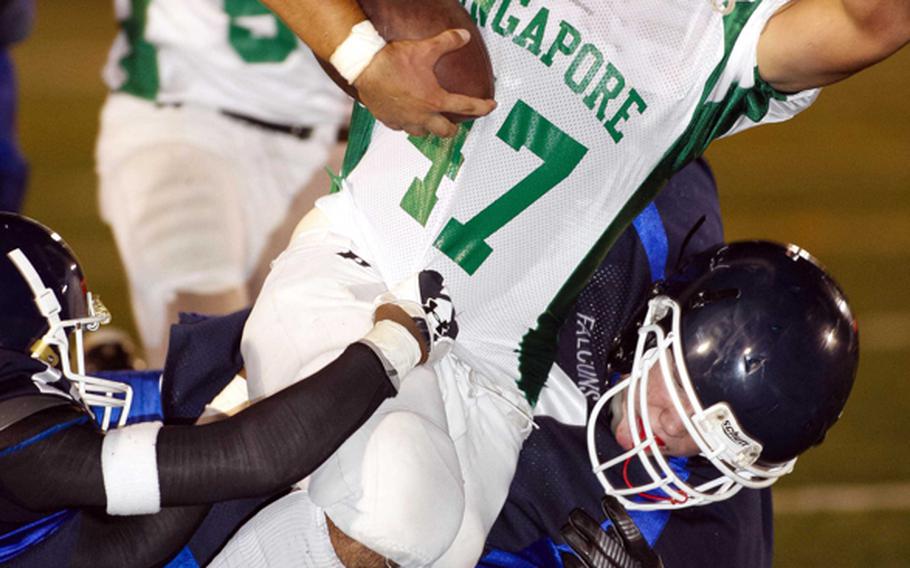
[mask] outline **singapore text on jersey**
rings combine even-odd
[[[550,10],[540,2],[533,2],[538,8],[531,6],[532,0],[461,0],[479,27],[488,29],[530,52],[547,68],[562,58],[569,62],[563,77],[565,85],[573,95],[580,97],[616,144],[623,139],[622,124],[647,110],[648,104],[634,87],[627,86],[625,76],[608,58],[603,47],[585,40],[579,26],[565,20],[550,21]]]

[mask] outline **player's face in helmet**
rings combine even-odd
[[[630,328],[611,355],[611,366],[630,371],[597,402],[588,423],[588,452],[597,476],[606,490],[632,509],[664,509],[706,504],[728,498],[744,487],[764,488],[791,471],[799,453],[821,442],[828,428],[838,419],[851,389],[858,360],[858,337],[854,320],[842,292],[815,260],[801,249],[764,242],[735,243],[698,256],[681,274],[663,285],[648,303],[642,322]],[[620,455],[600,456],[596,438],[608,430],[622,449]],[[702,463],[697,475],[676,458],[699,455],[687,465]]]
[[[689,432],[684,421],[674,405],[670,390],[675,390],[678,397],[683,394],[678,378],[678,373],[673,369],[673,375],[669,381],[664,380],[657,358],[652,353],[646,373],[648,378],[645,398],[650,426],[654,433],[654,438],[661,452],[666,456],[686,457],[698,455],[699,447]],[[630,420],[627,411],[630,393],[628,389],[624,389],[618,396],[612,412],[611,426],[617,442],[624,450],[632,450],[636,444],[632,430],[634,425],[638,425],[636,419]],[[691,416],[692,412],[691,404],[683,398],[685,414]],[[644,424],[637,428],[641,432]]]
[[[0,348],[19,352],[43,361],[48,365],[48,370],[32,380],[66,392],[89,407],[103,407],[102,427],[106,429],[110,422],[113,408],[121,408],[119,424],[125,424],[131,402],[131,390],[127,384],[87,375],[85,371],[83,336],[85,331],[93,331],[110,321],[110,314],[97,297],[87,291],[81,268],[74,254],[56,233],[32,220],[15,214],[0,213],[0,286],[3,292],[0,302]],[[63,378],[67,379],[73,388],[68,388]]]

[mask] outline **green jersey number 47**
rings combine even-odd
[[[498,231],[571,174],[589,150],[556,126],[522,100],[518,100],[512,108],[496,136],[516,152],[525,147],[543,161],[540,165],[472,218],[464,222],[451,217],[433,244],[469,274],[474,274],[494,250],[485,240]],[[432,162],[430,169],[424,178],[414,180],[401,203],[402,208],[418,222],[425,224],[436,202],[436,192],[444,175],[455,180],[463,161],[461,151],[472,125],[468,122],[461,124],[458,134],[449,140],[435,137],[410,137],[411,142]]]

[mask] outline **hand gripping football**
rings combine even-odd
[[[425,39],[449,29],[467,29],[471,35],[469,43],[459,49],[444,55],[438,60],[434,70],[441,87],[450,92],[486,99],[494,98],[494,85],[491,61],[480,32],[463,6],[456,0],[358,0],[363,10],[381,36],[388,41]],[[330,64],[320,60],[320,64],[334,81],[353,98],[358,99],[357,90],[345,81]],[[450,120],[459,121],[469,117],[447,116]],[[388,80],[397,80],[394,76]]]

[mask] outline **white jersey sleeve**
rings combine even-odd
[[[120,31],[110,51],[102,77],[110,90],[123,92],[162,104],[191,104],[239,114],[278,124],[311,126],[344,123],[350,111],[350,100],[321,70],[313,54],[282,21],[257,0],[149,0],[141,2],[115,0],[115,11]]]
[[[490,53],[496,80],[497,109],[488,116],[462,124],[455,138],[413,137],[384,128],[360,109],[355,114],[341,192],[317,203],[371,254],[371,264],[392,283],[426,267],[442,273],[459,310],[459,355],[484,375],[514,380],[533,403],[547,381],[559,322],[620,233],[650,201],[671,175],[702,154],[713,139],[753,125],[784,120],[808,105],[814,93],[785,97],[757,77],[755,55],[759,34],[785,0],[741,0],[727,16],[713,10],[708,0],[479,0],[466,2]]]
[[[792,0],[763,0],[755,9],[739,34],[720,77],[708,97],[708,101],[721,103],[731,93],[746,92],[750,103],[745,111],[720,137],[725,137],[761,124],[768,124],[782,122],[791,118],[811,105],[818,96],[820,89],[812,89],[791,94],[781,93],[761,78],[758,71],[757,54],[758,41],[769,20]]]

